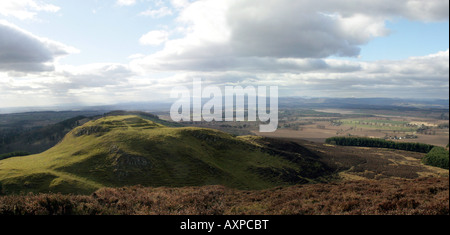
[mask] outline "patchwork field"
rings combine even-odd
[[[288,112],[282,112],[278,130],[272,133],[261,133],[256,129],[250,130],[254,134],[269,137],[291,138],[308,140],[323,143],[326,138],[337,136],[355,136],[364,137],[383,138],[395,141],[406,142],[416,142],[430,144],[445,147],[449,144],[449,121],[440,119],[436,114],[427,116],[422,113],[407,113],[411,116],[400,116],[396,113],[391,115],[381,114],[367,114],[365,110],[361,112],[354,110],[326,109],[314,112],[310,111],[305,111],[304,116],[299,114],[303,112],[299,110]]]

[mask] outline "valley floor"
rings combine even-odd
[[[40,215],[57,214],[108,215],[114,214],[135,215],[236,215],[277,215],[281,214],[332,215],[346,214],[353,215],[384,215],[388,214],[403,215],[417,214],[422,215],[449,215],[449,177],[428,177],[409,180],[405,179],[391,179],[348,181],[337,183],[300,185],[287,187],[280,187],[266,190],[248,191],[232,189],[221,186],[186,187],[180,188],[154,188],[137,186],[118,188],[103,188],[88,196],[77,195],[43,194],[13,195],[0,197],[0,215]]]

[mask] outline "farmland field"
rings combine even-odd
[[[409,122],[403,121],[398,121],[378,119],[341,119],[343,120],[339,120],[339,121],[342,125],[351,126],[355,128],[366,129],[386,130],[391,131],[413,132],[417,131],[418,127],[415,125],[410,124]]]
[[[397,113],[379,111],[380,114],[375,114],[369,110],[324,109],[316,112],[306,111],[304,115],[300,115],[301,110],[285,112],[280,112],[281,119],[279,123],[279,128],[276,132],[270,133],[260,133],[257,129],[253,129],[252,133],[263,136],[302,139],[322,143],[329,137],[338,136],[356,136],[363,137],[382,138],[402,142],[416,142],[430,144],[445,147],[449,142],[449,135],[448,120],[440,119],[438,114],[430,112],[427,116],[422,112],[409,112],[404,116]]]

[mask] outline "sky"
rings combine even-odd
[[[0,0],[0,107],[33,107],[59,105],[96,105],[129,102],[163,101],[169,98],[171,90],[177,86],[192,86],[193,78],[201,78],[204,85],[231,86],[279,86],[279,96],[368,98],[377,97],[398,98],[449,99],[449,0],[373,0],[195,0]]]

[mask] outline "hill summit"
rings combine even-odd
[[[235,137],[223,132],[211,129],[188,127],[168,127],[153,121],[134,115],[125,115],[121,116],[109,116],[85,123],[69,132],[62,141],[52,148],[39,154],[0,160],[0,188],[4,194],[27,192],[56,192],[78,194],[89,194],[102,187],[117,187],[135,185],[158,187],[164,186],[173,187],[212,185],[221,185],[241,189],[261,189],[285,185],[300,184],[319,181],[331,172],[324,164],[314,158],[313,154],[307,152],[301,153],[302,147],[293,143],[268,143],[262,138],[253,136]]]

